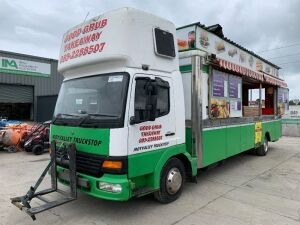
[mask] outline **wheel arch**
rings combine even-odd
[[[185,147],[183,146],[172,150],[173,151],[167,151],[161,156],[159,161],[157,163],[154,171],[152,175],[153,183],[153,188],[158,189],[160,185],[160,181],[161,173],[163,167],[168,160],[174,157],[177,158],[182,161],[186,170],[188,174],[186,175],[195,176],[197,173],[197,162],[196,158],[192,158],[190,154],[189,153],[185,151]]]
[[[265,136],[269,142],[271,141],[271,137],[269,131],[266,131],[265,134],[264,138]]]

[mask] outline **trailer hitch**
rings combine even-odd
[[[13,204],[21,210],[26,212],[33,220],[37,220],[36,219],[35,215],[39,213],[58,206],[67,203],[76,199],[77,197],[77,187],[76,164],[76,151],[75,144],[70,144],[65,150],[68,156],[69,160],[69,183],[70,191],[69,193],[58,189],[57,182],[57,163],[56,165],[57,160],[56,153],[57,153],[55,140],[51,144],[51,159],[34,186],[31,186],[25,196],[11,198],[11,203]],[[42,182],[46,175],[50,169],[51,181],[51,188],[36,192],[39,186]],[[62,198],[53,201],[49,201],[43,196],[55,192],[61,194]],[[33,198],[36,198],[46,203],[40,206],[32,207],[30,203]]]

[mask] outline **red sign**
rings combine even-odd
[[[104,50],[106,43],[101,40],[102,34],[104,29],[107,25],[108,21],[107,19],[99,19],[98,21],[94,21],[81,27],[72,30],[66,34],[64,38],[63,53],[60,58],[60,63],[63,63],[73,59],[87,55],[96,53],[101,52]]]
[[[158,124],[156,125],[152,125],[142,126],[138,129],[141,131],[141,136],[139,140],[139,143],[142,143],[156,141],[162,140],[161,130],[162,126],[163,125]]]

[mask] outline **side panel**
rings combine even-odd
[[[213,163],[221,160],[225,158],[226,158],[226,144],[227,134],[226,129],[222,128],[216,128],[212,129],[204,129],[203,134],[203,145],[202,160],[202,164],[203,166],[207,166]]]
[[[281,119],[279,120],[265,122],[264,121],[262,125],[263,133],[263,137],[267,131],[268,133],[269,131],[271,141],[275,141],[279,139],[281,136],[282,130],[281,123]]]
[[[241,126],[241,151],[245,151],[250,149],[253,148],[254,148],[255,132],[255,125],[253,124],[249,124],[251,125],[247,125]]]
[[[228,127],[225,129],[227,130],[226,147],[227,147],[226,156],[229,157],[239,153],[242,151],[241,146],[241,126],[239,125],[240,126],[236,126]]]
[[[250,149],[254,147],[255,133],[254,124],[246,124],[242,125],[237,125],[220,127],[212,128],[207,128],[203,130],[203,166],[207,166],[211,164],[240,153]]]

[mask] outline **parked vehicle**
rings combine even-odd
[[[35,214],[53,207],[76,199],[77,187],[83,192],[94,197],[110,200],[122,201],[152,193],[159,202],[169,203],[178,199],[182,192],[186,180],[195,181],[199,168],[204,168],[229,157],[254,148],[259,156],[265,156],[269,149],[269,142],[278,140],[281,136],[281,122],[280,107],[286,91],[286,83],[277,76],[279,67],[238,45],[223,36],[222,30],[219,25],[208,27],[198,24],[192,24],[176,29],[173,23],[142,11],[129,8],[123,8],[94,18],[67,31],[63,38],[59,61],[58,70],[65,78],[59,94],[51,127],[51,161],[43,173],[41,179],[45,176],[46,170],[51,168],[52,189],[35,195],[35,191],[41,180],[26,195],[12,199],[12,203],[23,209],[34,219]],[[56,179],[70,186],[72,195],[36,208],[29,205],[32,198],[51,192],[57,191]],[[258,91],[257,100],[249,99],[254,88]],[[265,98],[263,102],[263,91]]]
[[[48,150],[50,146],[49,138],[50,126],[50,122],[52,121],[47,121],[42,124],[40,124],[36,125],[32,131],[23,139],[24,145],[23,147],[25,151],[29,152],[33,152],[33,154],[38,155],[39,155]]]
[[[0,131],[0,143],[1,149],[3,149],[11,153],[14,153],[18,151],[22,151],[22,147],[21,140],[26,136],[28,131],[30,130],[32,126],[26,123],[23,123],[19,121],[11,121],[7,120],[9,121],[1,121],[3,126],[1,130]]]

